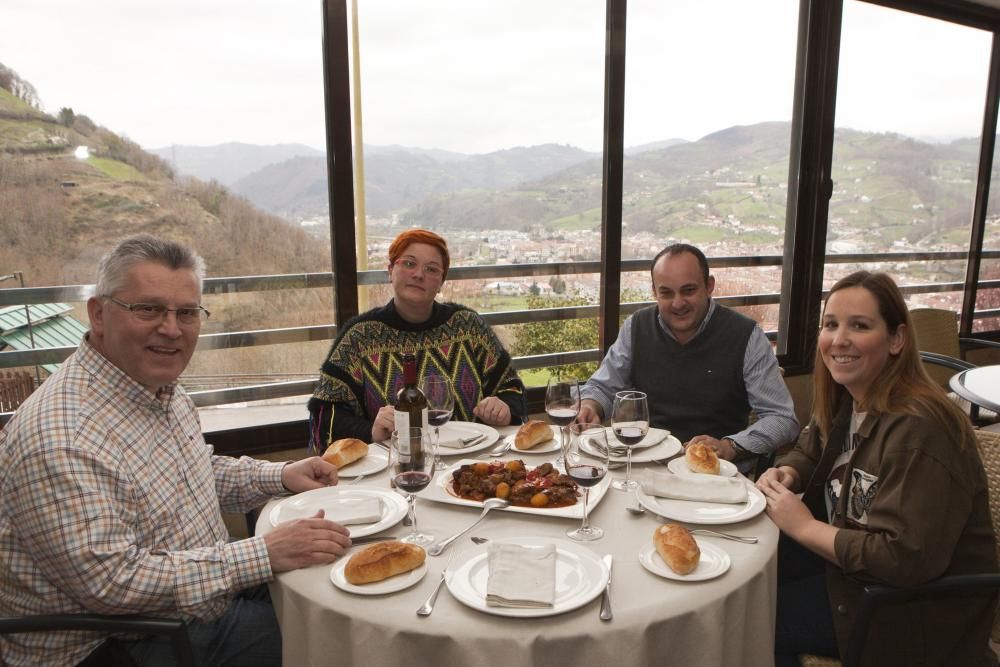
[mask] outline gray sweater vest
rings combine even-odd
[[[747,343],[755,324],[752,319],[718,304],[705,330],[686,344],[681,345],[662,330],[657,319],[657,306],[651,306],[638,311],[632,317],[632,386],[648,395],[651,426],[668,429],[683,443],[695,435],[706,434],[716,438],[734,434],[747,427],[750,410],[743,369]]]

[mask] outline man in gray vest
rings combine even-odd
[[[596,423],[610,417],[615,393],[629,388],[647,393],[651,426],[668,429],[686,446],[700,441],[715,450],[722,459],[735,461],[742,472],[751,471],[758,456],[765,456],[797,438],[800,428],[794,413],[793,404],[766,336],[754,320],[712,301],[715,284],[704,253],[689,244],[672,244],[656,255],[651,268],[652,287],[657,304],[638,311],[625,320],[619,335],[594,375],[582,386],[579,422]],[[748,425],[751,409],[757,413],[757,421]]]

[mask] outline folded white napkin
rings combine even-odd
[[[369,524],[379,521],[382,516],[382,502],[380,498],[373,497],[369,498],[352,498],[337,500],[335,504],[325,508],[325,518],[343,525]]]
[[[554,544],[548,544],[538,547],[530,547],[513,544],[490,543],[488,553],[487,606],[494,606],[524,608],[550,608],[554,606],[555,592],[556,549]]]
[[[447,433],[443,428],[440,435],[439,446],[445,448],[460,449],[477,444],[481,442],[475,442],[463,443],[463,439],[467,441],[471,438],[477,437],[477,433],[470,430],[456,428]]]
[[[647,469],[640,484],[645,494],[675,499],[707,502],[741,504],[747,502],[748,492],[742,477],[725,477],[690,474],[675,474],[668,472],[659,472]]]

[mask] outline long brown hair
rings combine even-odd
[[[831,295],[842,289],[860,287],[866,289],[876,300],[880,314],[890,334],[896,333],[900,326],[904,327],[903,344],[899,354],[889,357],[883,370],[877,376],[868,390],[859,411],[893,414],[927,415],[941,423],[946,429],[960,434],[959,442],[961,447],[974,440],[970,419],[928,375],[922,364],[910,316],[901,292],[890,276],[880,272],[858,271],[839,280],[832,288],[824,303],[824,311]],[[837,408],[847,393],[846,388],[835,382],[823,361],[821,352],[817,344],[814,372],[814,393],[813,418],[825,446]]]

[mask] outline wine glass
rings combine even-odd
[[[597,485],[607,474],[609,466],[609,449],[605,428],[598,424],[590,424],[574,423],[569,426],[570,442],[565,461],[567,474],[580,486],[584,488],[584,501],[582,523],[578,528],[567,532],[567,536],[576,541],[590,541],[600,539],[604,533],[603,529],[589,525],[588,506],[590,487]],[[589,446],[582,444],[587,440],[591,441]]]
[[[431,440],[429,429],[410,427],[403,432],[394,431],[391,438],[391,452],[393,471],[393,480],[397,488],[406,494],[408,503],[408,519],[412,526],[412,532],[401,540],[411,544],[426,545],[433,541],[433,535],[419,532],[415,515],[415,494],[427,487],[433,477],[434,467],[434,456],[430,446]]]
[[[428,424],[434,427],[434,464],[436,470],[443,470],[444,464],[440,454],[440,427],[446,424],[452,417],[455,405],[454,395],[451,381],[447,377],[432,375],[423,380],[420,388],[424,393],[428,407]]]
[[[555,462],[559,465],[565,462],[569,439],[566,427],[576,419],[580,410],[579,383],[575,378],[568,378],[562,379],[550,377],[548,381],[545,397],[545,409],[549,419],[552,423],[560,427],[560,445],[561,457]]]
[[[613,407],[611,423],[613,432],[617,440],[626,447],[626,475],[624,480],[615,480],[613,487],[619,490],[627,491],[637,488],[638,484],[635,480],[631,479],[631,464],[632,448],[644,439],[648,431],[649,425],[649,413],[646,393],[629,390],[616,393]]]

